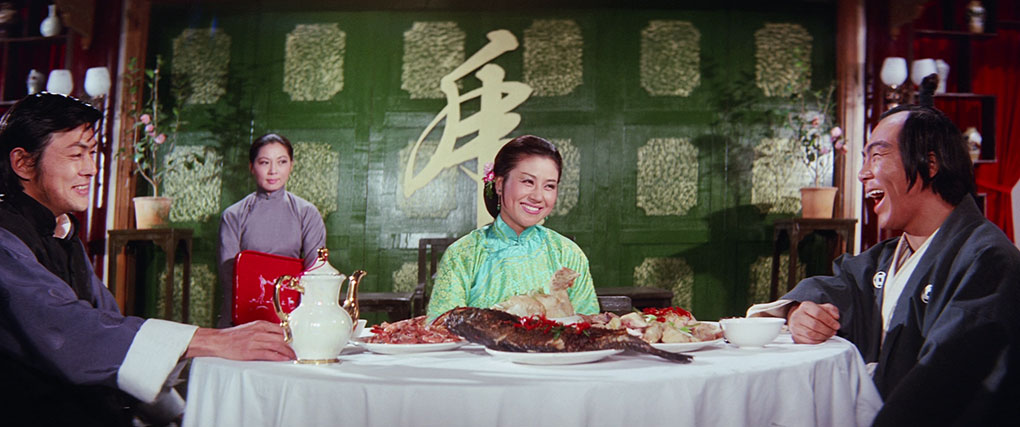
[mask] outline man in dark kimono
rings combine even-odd
[[[928,106],[902,106],[885,113],[864,148],[864,164],[859,174],[866,196],[874,200],[880,228],[901,231],[903,236],[884,241],[857,256],[841,256],[834,264],[834,276],[807,278],[775,303],[751,307],[749,315],[786,316],[794,340],[799,343],[820,343],[837,334],[854,342],[873,371],[874,382],[886,402],[876,418],[875,425],[987,425],[1016,423],[1017,389],[1017,342],[1020,278],[1020,253],[997,227],[985,219],[975,203],[972,166],[960,132],[943,113]]]
[[[18,101],[0,120],[0,293],[0,406],[4,409],[0,423],[11,425],[131,425],[132,418],[144,410],[160,424],[181,416],[184,403],[171,387],[184,357],[213,356],[235,359],[289,360],[295,357],[278,326],[263,321],[220,331],[155,319],[122,316],[112,295],[94,274],[78,236],[77,223],[70,213],[85,210],[89,205],[89,187],[97,168],[93,159],[98,145],[92,127],[101,116],[95,108],[69,97],[41,92]]]

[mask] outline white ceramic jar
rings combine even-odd
[[[48,16],[40,23],[40,34],[47,37],[54,36],[60,33],[62,29],[62,25],[56,13],[56,5],[50,5]]]

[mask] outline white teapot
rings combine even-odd
[[[366,273],[361,269],[350,275],[347,296],[342,307],[339,303],[340,289],[346,277],[328,263],[328,249],[320,248],[318,254],[318,259],[314,265],[297,277],[285,275],[276,280],[274,298],[274,305],[285,333],[285,339],[295,351],[298,363],[311,364],[337,363],[339,353],[348,342],[355,327],[359,312],[357,297],[357,288],[361,279]],[[280,302],[280,290],[283,286],[302,293],[301,303],[290,314],[283,312]]]

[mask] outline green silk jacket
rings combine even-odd
[[[562,267],[570,268],[580,274],[568,292],[576,313],[593,314],[598,313],[599,307],[589,270],[588,260],[583,252],[573,241],[546,227],[537,225],[525,229],[519,236],[498,216],[494,223],[475,230],[453,243],[444,254],[439,264],[427,312],[429,321],[451,309],[464,306],[488,308],[515,295],[526,294],[535,290],[549,293],[549,285],[554,273]]]

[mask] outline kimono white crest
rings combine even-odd
[[[885,271],[878,271],[873,277],[873,284],[876,289],[882,289],[887,275]]]

